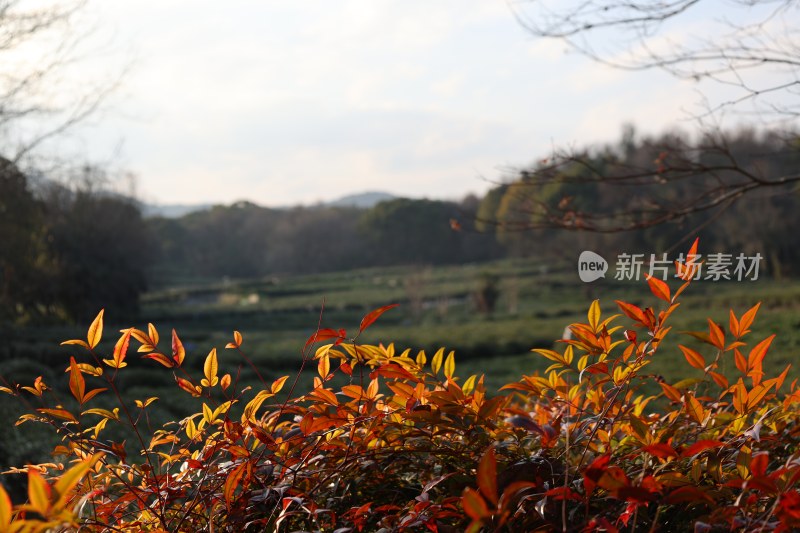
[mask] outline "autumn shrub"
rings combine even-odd
[[[6,382],[2,390],[33,406],[18,422],[48,424],[61,438],[52,463],[15,468],[28,475],[28,502],[15,506],[0,489],[0,531],[78,530],[85,531],[434,531],[788,531],[800,528],[798,383],[785,384],[789,368],[776,378],[763,375],[762,363],[774,336],[759,340],[748,337],[759,305],[738,316],[731,311],[725,328],[709,319],[707,331],[693,332],[677,354],[660,349],[670,331],[669,322],[696,269],[696,242],[684,263],[675,264],[680,284],[675,290],[659,279],[647,279],[658,306],[644,308],[617,300],[621,313],[605,317],[597,300],[590,305],[586,323],[571,324],[572,338],[561,342],[562,348],[533,350],[553,363],[542,375],[525,376],[490,395],[481,376],[456,377],[454,353],[395,352],[393,345],[359,345],[358,336],[393,305],[368,313],[354,338],[342,330],[320,329],[306,342],[300,371],[251,390],[238,382],[242,365],[251,366],[242,336],[235,331],[226,353],[241,359],[223,374],[216,348],[205,356],[202,371],[187,371],[185,348],[174,330],[165,351],[156,327],[123,329],[111,354],[100,354],[97,348],[103,333],[103,312],[93,321],[85,340],[66,341],[84,352],[66,364],[67,394],[39,380],[24,386]],[[151,429],[148,414],[155,402],[169,402],[168,398],[126,398],[116,385],[134,343],[139,353],[175,380],[175,392],[197,403],[195,414]],[[679,357],[687,361],[687,379],[671,384],[647,370],[655,357]],[[304,369],[317,372],[310,391],[298,392],[299,375]],[[111,438],[113,425],[126,429],[132,442]],[[114,398],[114,408],[92,406],[101,398]]]

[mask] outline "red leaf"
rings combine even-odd
[[[391,304],[374,310],[367,314],[362,320],[360,326],[360,332],[362,332],[375,322],[382,314],[391,309],[398,306],[400,304]]]
[[[483,494],[492,504],[497,505],[498,499],[498,493],[496,467],[496,460],[494,448],[490,446],[483,455],[479,463],[477,473],[478,485],[480,490]]]
[[[462,497],[462,505],[465,512],[468,516],[474,520],[481,520],[491,515],[491,512],[478,491],[468,487],[465,490]]]
[[[695,503],[704,502],[712,506],[716,503],[707,493],[697,488],[690,486],[684,486],[676,489],[667,495],[665,501],[672,504],[683,503]]]
[[[652,293],[657,297],[667,302],[671,302],[670,291],[669,286],[663,281],[647,274],[646,273],[646,278]]]
[[[304,348],[306,348],[312,344],[333,338],[335,338],[340,341],[344,340],[346,337],[346,333],[344,329],[337,330],[339,331],[329,328],[318,329],[314,334],[312,334],[306,342]]]
[[[418,381],[415,377],[401,366],[395,363],[387,363],[382,365],[370,373],[370,379],[374,379],[378,376],[382,376],[386,378],[392,378],[405,380]]]
[[[764,452],[753,455],[749,467],[751,474],[755,477],[760,477],[765,475],[767,467],[769,463],[769,456],[767,452]]]
[[[649,453],[653,456],[665,459],[671,457],[677,457],[678,455],[676,451],[669,445],[665,443],[655,443],[642,448],[642,451]]]
[[[690,457],[698,454],[704,451],[724,446],[723,442],[716,440],[700,440],[695,443],[682,451],[681,454],[682,457]]]

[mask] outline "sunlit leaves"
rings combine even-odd
[[[205,359],[204,366],[204,377],[201,381],[201,385],[205,387],[213,387],[217,385],[219,381],[217,374],[218,370],[218,365],[216,349],[214,347]]]
[[[444,373],[445,377],[449,380],[453,378],[455,371],[455,360],[454,353],[452,350],[448,355],[445,361],[444,366]]]
[[[701,354],[694,350],[679,344],[679,349],[683,352],[684,356],[689,364],[695,368],[702,370],[704,370],[706,366],[705,360]]]
[[[202,387],[194,385],[188,380],[180,377],[175,377],[176,381],[179,387],[190,394],[194,397],[199,397],[202,393]]]
[[[128,365],[124,360],[126,357],[129,346],[131,334],[131,329],[123,330],[123,334],[119,339],[115,345],[112,359],[103,359],[104,364],[116,369],[120,369]]]
[[[379,308],[372,311],[363,317],[359,329],[360,332],[362,332],[370,326],[385,312],[398,306],[400,304],[391,304]]]
[[[648,274],[646,276],[647,281],[652,293],[658,298],[666,302],[670,302],[671,298],[669,286],[663,281]]]
[[[185,355],[185,349],[182,342],[173,328],[172,333],[172,357],[174,362],[176,366],[180,367],[184,361]]]
[[[95,348],[99,343],[102,337],[103,329],[103,319],[104,309],[101,310],[91,324],[88,331],[87,336],[87,342],[90,348]]]
[[[233,331],[233,342],[226,343],[226,349],[236,349],[240,348],[243,341],[242,334],[238,331]]]

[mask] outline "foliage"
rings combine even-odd
[[[356,335],[320,327],[306,342],[301,370],[315,367],[314,385],[308,393],[295,394],[299,375],[265,382],[259,391],[239,390],[240,369],[224,374],[217,349],[211,349],[196,372],[177,331],[164,344],[155,326],[123,329],[111,353],[98,349],[104,333],[104,312],[92,322],[85,339],[66,341],[89,355],[69,358],[65,395],[39,379],[27,387],[8,383],[2,390],[32,405],[19,421],[48,423],[64,440],[55,450],[56,462],[17,470],[28,475],[28,503],[15,506],[0,492],[0,527],[14,532],[81,525],[84,530],[147,531],[209,530],[430,531],[684,530],[788,531],[800,525],[800,456],[796,446],[800,420],[793,406],[800,401],[796,382],[781,393],[789,368],[777,377],[764,376],[763,362],[773,338],[748,338],[760,305],[739,316],[731,312],[725,328],[709,319],[707,331],[690,333],[694,341],[681,346],[681,356],[695,376],[672,384],[645,371],[654,358],[671,356],[660,349],[695,267],[696,242],[677,272],[685,279],[677,289],[651,277],[647,282],[661,309],[616,301],[622,313],[603,317],[598,300],[591,304],[585,323],[574,324],[562,350],[533,350],[553,363],[543,375],[529,375],[504,387],[508,394],[488,396],[482,376],[456,377],[454,352],[396,352],[393,345],[359,345],[359,336],[394,305],[380,308],[364,316]],[[151,431],[149,407],[167,398],[124,399],[117,384],[134,344],[145,359],[173,374],[177,393],[196,401],[196,413]],[[249,364],[240,332],[225,346]],[[128,428],[130,444],[112,436],[114,426]],[[648,397],[639,390],[654,381],[661,393]],[[119,406],[104,408],[102,401],[113,397]]]

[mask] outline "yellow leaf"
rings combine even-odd
[[[115,413],[105,409],[99,408],[92,408],[82,412],[81,415],[91,414],[95,414],[110,419],[119,420],[119,416]]]
[[[0,530],[5,531],[11,522],[12,510],[12,504],[9,496],[1,484],[0,486]]]
[[[29,468],[28,473],[28,492],[30,504],[40,515],[47,517],[50,505],[50,487],[38,472],[33,468]]]
[[[327,377],[330,371],[330,361],[327,354],[319,358],[318,365],[318,373],[321,378],[324,379]]]
[[[209,406],[205,403],[203,403],[203,408],[202,406],[203,413],[203,417],[207,424],[209,425],[213,424],[214,420],[214,416],[213,412]]]
[[[185,431],[189,439],[193,439],[197,433],[197,428],[193,420],[194,419],[189,418],[187,423],[186,426]]]
[[[148,323],[148,332],[150,340],[153,345],[157,345],[159,341],[159,337],[158,333],[156,329],[152,323]]]
[[[100,341],[102,337],[103,329],[103,319],[104,309],[101,310],[90,326],[87,334],[87,338],[88,344],[91,349],[95,348]]]
[[[473,390],[475,385],[476,375],[471,375],[464,383],[462,387],[462,390],[465,395],[469,395]]]
[[[57,499],[55,505],[56,509],[60,509],[66,504],[71,492],[80,480],[102,457],[103,453],[98,453],[74,466],[61,475],[53,487],[57,495]]]
[[[417,354],[416,358],[416,362],[420,367],[424,367],[427,361],[427,358],[424,350],[422,350]]]
[[[145,408],[151,404],[159,399],[158,397],[150,397],[146,399],[142,406],[144,408]]]
[[[447,379],[452,379],[455,371],[454,351],[451,351],[448,355],[445,362],[444,367],[444,373]]]
[[[271,386],[270,390],[273,395],[278,393],[279,392],[280,392],[289,376],[284,376],[275,380]]]
[[[273,396],[274,395],[265,391],[260,391],[245,407],[242,416],[241,420],[243,423],[254,419],[254,416],[258,409],[263,403],[264,401]]]
[[[441,367],[444,353],[444,348],[440,348],[434,355],[431,363],[431,367],[434,374],[438,373]]]
[[[85,341],[81,340],[68,340],[61,343],[59,344],[62,345],[79,345],[89,350],[89,346]]]
[[[241,333],[238,331],[234,331],[234,342],[236,343],[237,347],[241,346],[243,339]]]
[[[216,349],[212,348],[205,361],[204,366],[204,371],[205,379],[202,380],[202,385],[209,387],[216,386],[219,380],[217,376],[218,366]]]
[[[594,300],[591,305],[588,312],[588,320],[593,332],[597,334],[599,321],[600,321],[601,313],[599,302],[599,300]]]
[[[221,379],[221,385],[223,389],[224,390],[225,390],[230,386],[231,382],[231,375],[229,374],[225,374]]]

